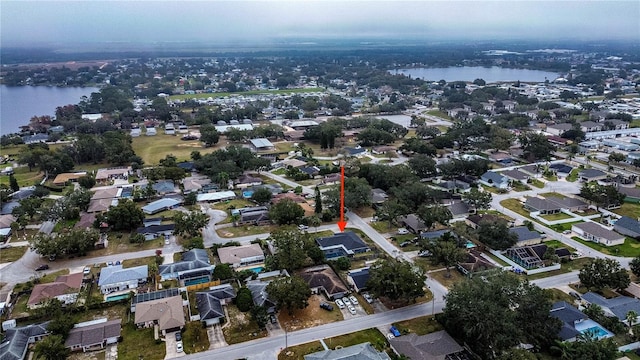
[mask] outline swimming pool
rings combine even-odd
[[[254,271],[252,272],[258,273],[262,272],[264,269],[264,267],[256,267],[255,268],[251,268],[248,270]]]
[[[116,301],[126,299],[130,298],[129,297],[129,294],[122,294],[120,295],[110,296],[106,298],[105,302]]]
[[[589,319],[590,320],[585,320],[575,325],[576,330],[583,334],[590,333],[598,340],[606,338],[613,337],[613,334],[601,326],[601,325],[594,321]]]

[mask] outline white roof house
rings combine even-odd
[[[249,124],[237,124],[235,125],[221,125],[215,126],[215,130],[216,129],[218,133],[225,133],[230,129],[234,128],[240,130],[253,130],[253,125]]]
[[[152,214],[160,212],[174,207],[180,204],[182,202],[176,199],[170,198],[164,198],[159,200],[152,202],[141,208],[147,214]]]
[[[211,202],[222,201],[226,200],[233,199],[237,196],[236,195],[233,191],[221,191],[217,192],[200,194],[197,195],[197,202]]]
[[[115,265],[113,266],[108,266],[101,269],[98,285],[99,285],[103,294],[107,294],[116,291],[121,291],[129,289],[135,289],[139,282],[147,280],[148,274],[148,266],[144,265],[130,268],[123,268],[122,265]]]

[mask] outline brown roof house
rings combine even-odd
[[[264,266],[265,256],[263,251],[259,244],[249,244],[249,245],[226,247],[222,247],[218,249],[218,255],[221,263],[225,263],[229,264],[235,268],[251,268],[260,266]]]
[[[412,333],[399,337],[394,338],[389,340],[391,347],[396,354],[403,354],[412,360],[441,360],[456,359],[455,355],[463,353],[465,351],[445,330],[440,331],[420,336]]]
[[[185,324],[185,320],[183,306],[183,299],[180,295],[141,303],[136,305],[135,318],[135,323],[139,328],[157,325],[164,336],[168,332],[175,330],[182,329]]]
[[[312,293],[318,294],[318,293],[323,292],[329,300],[340,298],[347,294],[349,291],[337,274],[327,265],[319,266],[303,269],[298,275],[304,279],[308,283]]]
[[[55,298],[62,302],[64,304],[71,304],[76,302],[80,289],[82,285],[83,275],[82,273],[76,273],[74,274],[58,276],[54,282],[50,283],[36,285],[33,289],[27,303],[28,308],[33,309],[40,307],[47,300]]]
[[[65,345],[68,348],[72,351],[77,351],[81,350],[84,352],[102,349],[108,345],[117,343],[121,332],[121,319],[116,319],[107,321],[106,317],[102,319],[76,324],[69,332]]]

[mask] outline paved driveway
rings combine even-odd
[[[175,331],[170,333],[167,333],[166,337],[165,338],[166,350],[166,354],[165,359],[169,359],[184,356],[185,354],[184,352],[178,353],[176,349]]]
[[[115,344],[109,345],[106,347],[105,354],[105,360],[117,360],[118,356],[117,355],[117,343]]]
[[[213,326],[207,327],[207,331],[210,343],[210,349],[215,349],[223,347],[228,346],[224,337],[222,329],[219,324]]]

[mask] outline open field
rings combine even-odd
[[[425,335],[431,333],[442,330],[443,329],[442,325],[435,320],[433,316],[425,316],[417,318],[400,322],[394,323],[392,324],[403,334],[414,333],[419,336]]]
[[[146,165],[158,164],[160,159],[164,158],[169,154],[173,154],[180,161],[186,161],[190,159],[191,152],[197,150],[203,155],[212,152],[221,147],[222,140],[214,147],[205,148],[201,142],[197,140],[191,141],[182,141],[181,137],[163,134],[159,134],[155,136],[146,136],[134,137],[132,141],[132,147],[136,154],[142,158]]]
[[[154,339],[154,332],[153,328],[137,329],[135,325],[128,322],[127,324],[123,325],[121,334],[123,339],[123,341],[118,344],[118,359],[130,360],[149,359],[163,359],[166,354],[166,346],[164,342],[156,343]]]
[[[30,172],[28,167],[20,167],[14,168],[14,176],[21,187],[27,186],[31,186],[35,184],[40,182],[43,178],[44,174],[40,172],[37,168]],[[9,176],[0,176],[0,185],[9,185]]]
[[[467,279],[458,271],[453,266],[450,270],[450,274],[448,274],[446,269],[430,272],[428,275],[430,276],[447,288],[451,289],[456,283],[464,281]]]
[[[629,203],[623,203],[620,208],[613,210],[613,212],[619,215],[631,217],[632,219],[636,219],[640,217],[640,206],[639,204]]]
[[[278,318],[280,325],[288,331],[293,331],[316,326],[324,324],[343,320],[343,316],[341,312],[334,303],[334,311],[328,311],[323,309],[319,306],[321,302],[326,302],[321,295],[312,295],[308,301],[308,306],[305,308],[300,310],[296,310],[290,315],[287,310],[279,311]]]
[[[275,225],[264,225],[260,226],[252,225],[243,225],[236,227],[228,227],[215,230],[221,237],[226,238],[238,237],[245,236],[262,234],[266,233],[270,233],[276,230],[281,227]]]
[[[311,92],[324,92],[324,89],[320,88],[298,88],[294,89],[270,90],[261,90],[238,92],[231,93],[229,92],[209,93],[193,94],[173,95],[168,98],[174,100],[199,99],[205,99],[210,97],[215,98],[234,96],[246,96],[250,95],[271,94],[293,94]]]
[[[223,331],[225,339],[228,344],[234,344],[268,336],[268,332],[265,330],[260,330],[256,322],[252,320],[249,312],[245,313],[239,311],[235,305],[227,305],[229,325],[224,328]]]

